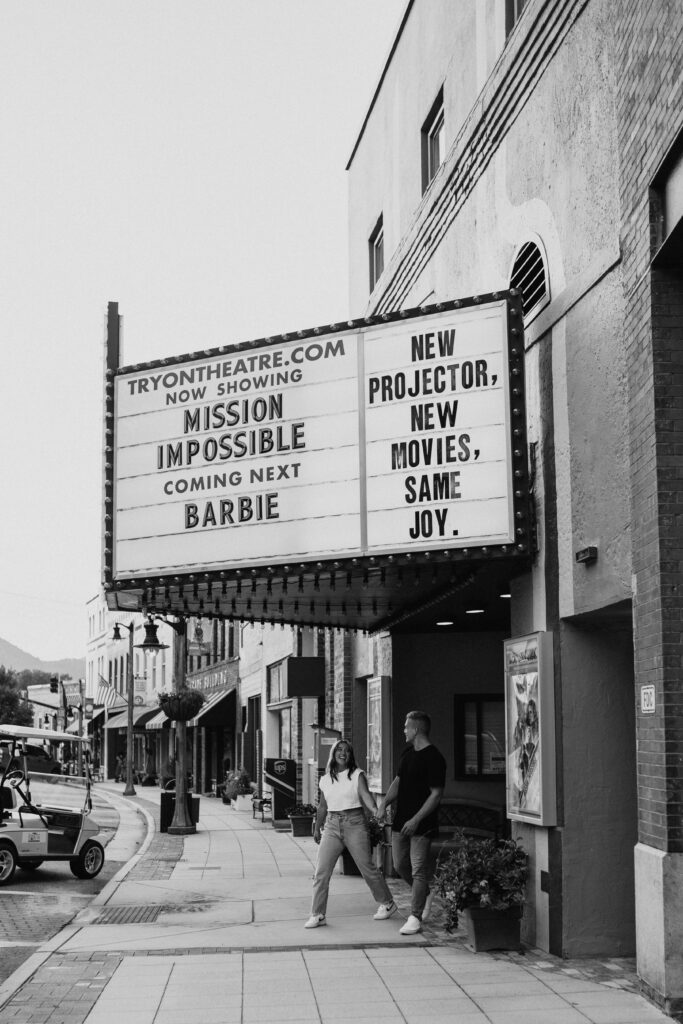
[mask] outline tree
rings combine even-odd
[[[48,686],[51,673],[39,670],[25,669],[15,673],[21,690],[26,690],[29,686],[41,685]]]
[[[0,666],[0,724],[13,724],[29,726],[33,725],[33,711],[31,705],[21,699],[21,688],[19,680],[14,670]]]

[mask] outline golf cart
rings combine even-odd
[[[39,729],[10,724],[0,726],[0,740],[11,740],[11,755],[1,773],[0,782],[0,887],[10,882],[17,867],[32,872],[45,861],[69,861],[71,871],[78,878],[87,879],[96,877],[104,865],[104,848],[92,837],[99,832],[99,827],[92,818],[91,781],[88,750],[84,751],[85,777],[29,774],[22,749],[26,741],[75,742],[84,743],[88,741],[67,733]],[[76,796],[80,787],[85,792],[81,807],[63,805],[52,798],[56,793],[58,798]],[[31,792],[32,783],[36,793],[35,802]]]

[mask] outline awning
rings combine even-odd
[[[221,725],[225,723],[227,718],[234,721],[236,701],[236,689],[232,689],[219,691],[211,695],[206,701],[197,715],[187,722],[187,726],[206,726]]]
[[[103,714],[106,709],[105,707],[94,708],[92,715],[90,719],[86,719],[84,723],[86,727],[88,732],[93,732],[95,720],[99,718]]]
[[[143,727],[148,720],[157,713],[157,709],[143,706],[133,708],[133,726],[139,728]],[[128,720],[128,712],[127,709],[123,713],[118,713],[114,716],[105,724],[104,728],[108,729],[119,728],[127,728]]]
[[[145,726],[145,730],[159,730],[170,726],[172,723],[163,710],[159,710],[153,717],[146,721]]]

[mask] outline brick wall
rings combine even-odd
[[[618,115],[622,212],[621,238],[626,309],[625,338],[629,387],[634,593],[634,631],[637,717],[639,817],[639,840],[668,852],[683,852],[681,787],[683,743],[683,692],[681,687],[683,602],[683,306],[681,295],[683,280],[680,270],[651,271],[651,232],[649,190],[658,167],[683,126],[683,81],[680,55],[683,50],[683,21],[676,0],[658,0],[646,5],[637,0],[628,0],[615,6],[615,24],[618,42]],[[657,704],[656,714],[644,715],[639,710],[640,686],[654,684]]]

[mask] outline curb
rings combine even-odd
[[[47,960],[56,951],[82,929],[80,924],[68,923],[57,934],[40,946],[38,950],[26,959],[0,986],[0,1010]],[[134,811],[143,818],[146,828],[146,834],[140,848],[106,884],[82,913],[87,914],[91,906],[103,906],[110,900],[126,876],[145,854],[155,834],[155,821],[146,809],[138,805],[132,805],[126,800],[125,807]],[[122,801],[123,797],[107,791],[100,791],[103,797],[108,800],[115,806],[118,801]],[[79,912],[76,919],[81,916]]]
[[[127,875],[137,864],[146,853],[155,834],[156,827],[152,815],[142,806],[137,804],[131,805],[126,800],[126,806],[131,808],[145,820],[146,830],[146,835],[139,850],[127,861],[94,898],[89,906],[101,906],[105,904],[111,899],[121,883]],[[113,797],[113,803],[124,800],[122,796],[107,792],[105,797],[109,798]]]

